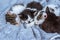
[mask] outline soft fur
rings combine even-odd
[[[11,14],[15,13],[13,14],[18,14],[22,12],[25,8],[25,6],[17,4],[18,5],[14,5],[8,10],[12,13]]]
[[[19,24],[20,24],[20,19],[18,15],[20,13],[25,9],[25,6],[18,4],[16,4],[12,6],[8,11],[5,16],[6,20],[6,22],[10,22],[9,23],[14,25]]]
[[[33,2],[28,3],[27,6],[27,7],[32,8],[34,8],[38,10],[42,10],[43,8],[43,6],[38,2],[33,1]]]
[[[5,15],[6,22],[11,22],[9,23],[14,25],[17,24],[16,20],[15,20],[17,16],[18,15],[12,14],[9,12]]]
[[[47,16],[46,12],[45,12],[41,10],[41,11],[38,12],[34,19],[35,24],[38,24],[36,25],[42,24],[47,17]]]
[[[47,7],[46,9],[47,17],[43,23],[44,24],[40,25],[42,29],[46,32],[51,33],[60,33],[60,15],[59,17],[54,14],[55,13],[50,12],[49,8]]]
[[[36,11],[31,10],[27,9],[24,10],[24,11],[19,14],[18,14],[21,20],[23,20],[25,22],[31,23],[29,22],[33,21],[35,15],[34,15]]]

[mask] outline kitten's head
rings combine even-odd
[[[42,10],[43,8],[43,6],[38,2],[34,1],[27,4],[28,9],[29,8],[36,8],[38,10]]]
[[[45,11],[39,11],[35,18],[35,24],[37,24],[38,25],[43,23],[47,17],[47,15]]]
[[[30,9],[25,9],[24,11],[19,14],[19,16],[22,22],[29,23],[31,23],[33,20],[36,13],[35,12],[37,11],[28,10]]]
[[[19,19],[16,18],[18,18],[16,14],[13,13],[12,15],[10,12],[7,12],[6,16],[5,14],[6,22],[10,22],[8,23],[15,25],[19,24],[20,23],[16,21]]]

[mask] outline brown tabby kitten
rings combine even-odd
[[[14,25],[17,24],[16,20],[15,20],[17,16],[17,15],[9,13],[11,12],[6,12],[8,13],[5,15],[6,22],[11,22],[9,23]]]

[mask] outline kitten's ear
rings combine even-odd
[[[49,7],[46,7],[46,13],[50,13]]]

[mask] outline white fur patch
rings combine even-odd
[[[36,19],[35,24],[37,24],[38,25],[43,23],[44,21],[44,19],[40,19],[38,22]]]
[[[25,20],[21,20],[22,23],[28,23],[28,21],[32,22],[33,19],[28,15],[28,19],[24,21]]]
[[[37,11],[37,9],[35,8],[25,8],[27,9],[35,11]]]
[[[25,6],[20,5],[16,5],[12,7],[12,11],[9,12],[13,13],[18,14],[22,12],[25,8]]]
[[[32,27],[33,25],[34,27],[34,22],[30,22],[32,23],[27,23],[26,26],[28,28]]]
[[[16,19],[15,19],[19,26],[20,22],[21,24],[19,16],[17,15]]]

